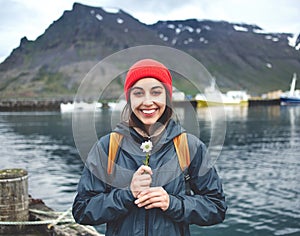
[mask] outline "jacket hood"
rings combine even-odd
[[[184,132],[186,132],[179,123],[175,122],[172,118],[170,120],[160,134],[160,135],[155,134],[150,136],[151,139],[155,139],[155,137],[159,136],[165,138],[160,138],[160,142],[163,142],[160,144],[165,144],[171,140],[175,137]],[[131,136],[134,140],[140,143],[144,141],[149,139],[149,137],[140,135],[134,128],[128,126],[127,122],[122,122],[118,124],[114,130],[114,132],[120,133],[121,134],[125,137],[127,136]]]

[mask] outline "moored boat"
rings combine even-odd
[[[284,105],[295,104],[299,104],[300,106],[300,90],[296,90],[296,83],[297,77],[295,72],[293,75],[292,81],[290,86],[290,90],[283,93],[282,94],[280,97],[281,104]]]
[[[248,100],[250,96],[248,95],[246,91],[240,90],[232,90],[225,93],[222,93],[215,88],[215,82],[213,79],[211,86],[205,89],[205,90],[204,94],[198,94],[194,97],[197,102],[197,107],[217,106],[222,105],[238,105],[242,106],[244,105],[248,105]]]
[[[70,102],[66,103],[61,103],[60,105],[60,109],[61,113],[67,113],[76,111],[78,112],[80,111],[85,112],[89,112],[97,110],[101,108],[102,106],[102,104],[98,102],[91,103],[81,102],[77,102],[73,103]]]

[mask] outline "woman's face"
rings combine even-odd
[[[162,83],[158,80],[153,78],[143,78],[136,82],[133,86],[130,91],[130,96],[131,108],[133,112],[137,117],[145,125],[152,125],[156,123],[163,113],[166,107],[166,92],[165,88]]]

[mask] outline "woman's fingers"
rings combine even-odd
[[[152,176],[152,171],[150,167],[149,166],[145,166],[143,165],[135,172],[132,178],[130,186],[131,191],[134,197],[136,198],[139,193],[144,190],[150,187],[150,185],[152,181],[151,174]]]
[[[148,166],[143,165],[141,166],[140,166],[138,170],[135,172],[141,175],[146,173],[152,175],[153,174],[151,168]]]
[[[169,196],[167,192],[161,187],[154,187],[145,190],[139,193],[135,202],[135,205],[136,203],[138,207],[145,207],[145,209],[157,208],[161,208],[164,212],[169,206]]]

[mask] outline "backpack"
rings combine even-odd
[[[190,156],[186,133],[181,133],[180,135],[176,136],[173,140],[173,141],[178,158],[179,164],[181,169],[184,174],[184,177],[186,185],[186,194],[190,195],[191,191],[189,181],[190,177],[188,173],[188,167],[190,163]],[[108,156],[108,162],[107,171],[108,175],[111,175],[112,173],[115,162],[116,156],[118,149],[123,137],[124,136],[116,132],[112,132],[110,135],[109,147]]]

